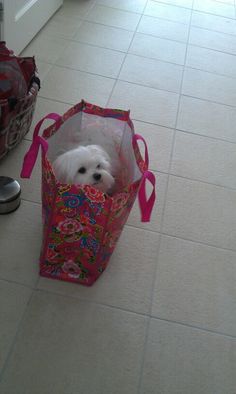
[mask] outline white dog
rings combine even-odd
[[[110,191],[114,185],[115,180],[112,174],[112,169],[110,156],[106,153],[100,145],[89,145],[87,146],[80,146],[75,149],[70,150],[57,157],[57,158],[53,163],[53,167],[56,178],[62,183],[70,183],[84,185],[91,185],[103,192],[106,193]]]

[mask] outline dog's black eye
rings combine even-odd
[[[101,168],[101,165],[99,163],[96,168],[99,169]]]
[[[80,174],[84,174],[86,172],[86,168],[85,167],[81,167],[78,171]]]

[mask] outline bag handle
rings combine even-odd
[[[138,134],[134,134],[133,137],[133,145],[137,144],[137,140],[138,142],[139,140],[143,142],[145,149],[145,156],[144,161],[147,169],[149,166],[149,157],[147,145],[145,140],[142,136]]]
[[[4,41],[0,41],[0,55],[4,55],[8,56],[10,55],[14,55],[14,54],[13,50],[9,50],[6,46],[6,42]]]
[[[50,113],[40,120],[35,127],[33,136],[33,140],[31,145],[29,149],[24,158],[23,164],[20,176],[23,178],[30,178],[32,172],[36,161],[37,159],[39,148],[41,146],[43,152],[46,153],[48,149],[48,144],[46,140],[40,136],[38,135],[41,127],[44,120],[49,119],[55,120],[55,122],[61,118],[60,114],[54,113]]]
[[[144,171],[138,194],[139,205],[141,213],[141,221],[144,222],[149,222],[153,208],[156,198],[156,194],[155,190],[156,180],[154,174],[150,171],[148,170],[149,163],[149,157],[147,145],[145,140],[142,136],[138,134],[134,134],[133,139],[133,145],[137,144],[138,141],[142,141],[144,145],[145,149],[145,154],[144,159],[145,167],[148,169],[145,171]],[[148,180],[152,184],[153,188],[150,196],[147,200],[146,191],[146,186]]]
[[[144,222],[149,222],[153,208],[156,198],[155,186],[156,184],[156,179],[154,175],[151,171],[148,170],[144,172],[142,181],[139,189],[138,194],[139,205],[141,213],[141,221]],[[152,185],[153,189],[149,198],[147,200],[146,191],[146,184],[148,180]]]

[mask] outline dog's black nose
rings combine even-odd
[[[92,177],[96,180],[94,181],[99,181],[101,178],[101,174],[97,173],[96,173],[92,175],[94,176]]]

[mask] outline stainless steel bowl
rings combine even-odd
[[[18,182],[10,177],[0,176],[0,214],[6,214],[14,211],[19,207],[20,203],[21,188]]]

